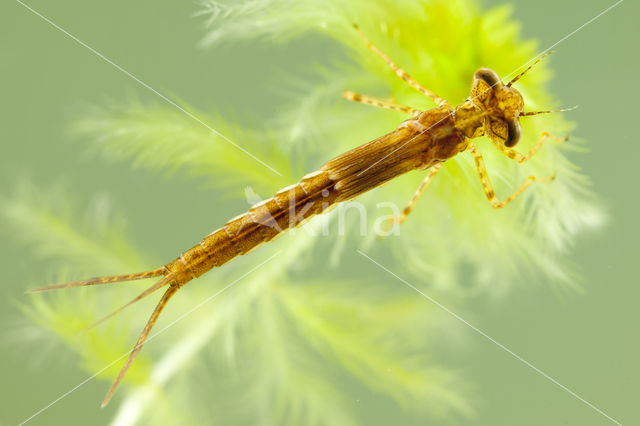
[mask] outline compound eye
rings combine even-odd
[[[518,120],[514,119],[507,122],[508,132],[508,136],[504,143],[505,146],[510,148],[516,145],[519,141],[522,133],[521,126]]]
[[[501,79],[496,72],[488,68],[479,68],[475,73],[474,77],[481,80],[485,81],[489,86],[493,87],[497,85],[502,85]]]

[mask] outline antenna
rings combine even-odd
[[[548,51],[542,55],[523,71],[509,82],[506,86],[507,87],[511,87],[511,85],[517,81],[526,73],[543,59],[553,53],[553,51]]]
[[[528,116],[532,116],[542,114],[554,113],[561,112],[565,112],[574,110],[578,108],[578,105],[571,107],[562,109],[554,110],[535,111],[531,112],[521,112],[518,117]]]

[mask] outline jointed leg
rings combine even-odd
[[[440,97],[432,91],[422,85],[397,65],[383,52],[372,43],[368,39],[362,32],[357,25],[353,25],[370,50],[381,57],[395,73],[399,77],[412,87],[430,98],[439,106],[450,105],[447,101]]]
[[[504,201],[500,201],[496,196],[493,188],[488,177],[483,158],[476,148],[475,144],[471,142],[468,150],[472,153],[485,195],[495,209],[504,207],[520,195],[528,187],[535,181],[551,181],[555,178],[541,178],[533,176],[529,176],[521,186],[508,197]]]
[[[497,141],[492,140],[492,142],[496,147],[499,150],[506,156],[511,159],[520,163],[524,162],[531,158],[541,147],[546,140],[550,138],[563,142],[569,139],[566,137],[560,137],[551,135],[547,132],[543,132],[540,137],[538,141],[535,145],[529,152],[524,155],[514,150],[504,146],[504,145]]]
[[[401,112],[414,116],[421,112],[420,110],[410,107],[383,100],[377,98],[359,94],[349,91],[344,91],[343,96],[345,99],[369,105]]]
[[[393,224],[402,224],[407,218],[420,198],[424,193],[432,180],[442,166],[443,163],[439,163],[433,166],[432,166],[427,175],[403,210],[400,216],[396,217],[389,217],[383,230],[383,235],[387,234]]]

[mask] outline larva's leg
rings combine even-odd
[[[410,107],[383,100],[377,98],[364,95],[356,93],[349,91],[344,91],[343,96],[345,99],[369,105],[373,106],[401,112],[414,116],[421,112],[420,110]]]
[[[491,184],[487,173],[482,155],[478,151],[475,145],[471,141],[468,150],[472,153],[485,195],[495,209],[504,207],[516,198],[535,181],[552,181],[554,177],[546,178],[541,178],[534,176],[529,176],[521,186],[509,196],[502,201],[498,199]]]
[[[357,25],[354,25],[360,36],[364,41],[369,49],[383,59],[395,73],[399,77],[412,87],[430,98],[439,106],[449,105],[448,101],[440,97],[432,91],[422,85],[401,68],[394,63],[386,54],[379,49],[371,42],[368,39],[362,32]]]
[[[541,147],[547,139],[551,138],[559,141],[564,142],[568,140],[568,137],[562,137],[551,135],[547,132],[543,132],[540,137],[538,141],[535,145],[529,152],[524,155],[514,150],[504,146],[504,145],[497,141],[492,140],[492,142],[496,147],[500,151],[506,156],[511,159],[520,163],[524,162],[531,158]]]
[[[439,163],[433,166],[432,166],[429,172],[412,197],[400,215],[396,217],[392,216],[388,219],[383,228],[381,235],[387,235],[394,224],[402,224],[407,218],[419,200],[426,190],[428,186],[441,167],[443,163]]]

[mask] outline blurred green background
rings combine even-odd
[[[582,276],[583,293],[557,296],[547,284],[534,280],[518,283],[507,297],[498,301],[478,297],[467,302],[464,315],[481,329],[625,425],[640,421],[636,407],[640,355],[637,264],[640,229],[636,163],[640,150],[633,123],[638,95],[637,75],[640,4],[628,0],[555,48],[551,67],[555,72],[550,88],[563,105],[581,105],[570,117],[577,125],[574,135],[588,140],[589,152],[571,157],[591,178],[598,197],[608,209],[610,221],[599,233],[580,237],[570,258]],[[214,229],[222,219],[239,213],[244,203],[234,201],[211,210],[214,194],[207,200],[188,190],[194,181],[163,178],[119,162],[103,161],[69,135],[68,127],[83,104],[134,98],[155,100],[154,95],[13,1],[0,4],[1,151],[2,171],[0,194],[12,194],[18,181],[26,178],[41,188],[62,177],[79,199],[106,193],[123,212],[134,242],[165,260],[202,237],[202,229]],[[150,85],[193,105],[241,121],[260,122],[262,116],[270,116],[287,97],[276,90],[283,86],[283,69],[294,70],[303,63],[330,63],[335,45],[312,33],[285,44],[226,46],[203,50],[197,46],[203,35],[202,21],[193,17],[198,8],[193,2],[67,2],[54,4],[40,0],[28,4]],[[453,342],[438,357],[464,373],[477,395],[476,416],[436,420],[445,424],[510,425],[566,424],[599,425],[613,423],[479,335],[468,332],[464,344]],[[0,424],[17,424],[86,378],[73,356],[63,356],[45,367],[38,354],[43,349],[21,336],[21,313],[16,304],[25,303],[24,289],[38,284],[47,276],[46,266],[33,261],[28,250],[3,234],[0,249],[3,291],[1,305]],[[609,1],[516,1],[512,1],[514,18],[522,23],[523,37],[539,39],[541,48],[551,45],[613,3]],[[108,424],[116,407],[98,408],[106,388],[104,382],[92,380],[32,420],[29,424]],[[158,200],[184,191],[188,212],[180,204],[168,203],[158,210]],[[387,415],[377,418],[384,425],[396,417],[391,406]],[[375,266],[363,262],[349,267],[368,272]],[[189,217],[179,227],[166,225],[175,217]],[[504,3],[484,0],[485,8]],[[402,421],[420,423],[420,419],[410,417]],[[43,356],[57,356],[60,351],[51,351]]]

